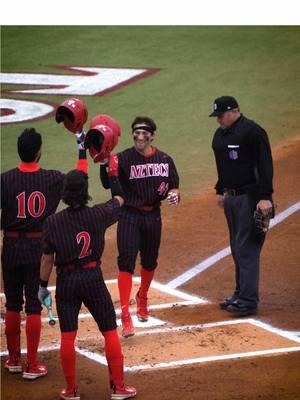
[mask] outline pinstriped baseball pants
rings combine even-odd
[[[131,207],[126,207],[122,212],[120,219],[118,223],[117,236],[118,249],[119,253],[118,260],[118,266],[120,271],[133,273],[135,268],[136,259],[139,251],[140,251],[141,263],[144,269],[151,271],[157,267],[157,262],[161,238],[161,229],[162,227],[160,207],[148,212],[135,209]]]

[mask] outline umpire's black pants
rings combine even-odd
[[[224,199],[224,210],[229,229],[231,251],[235,263],[236,281],[236,285],[235,294],[243,305],[251,307],[256,307],[259,301],[259,270],[260,254],[265,237],[265,234],[257,233],[254,226],[253,215],[256,206],[256,202],[247,194],[236,196],[226,195]]]

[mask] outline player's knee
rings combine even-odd
[[[127,272],[132,274],[133,276],[134,272],[134,268],[129,267],[119,266],[119,271],[122,272]]]
[[[18,312],[22,311],[22,303],[20,304],[21,303],[9,302],[7,300],[6,305],[6,309],[7,311]]]
[[[26,304],[25,309],[25,313],[28,315],[32,315],[34,314],[41,315],[42,307],[39,301],[37,302]]]
[[[135,268],[135,262],[125,262],[119,261],[118,263],[118,267],[120,272],[125,272],[132,273],[133,275]]]
[[[117,328],[116,319],[115,315],[114,317],[109,317],[100,321],[96,321],[96,322],[101,333],[105,336],[105,332],[112,331],[116,330]]]
[[[157,261],[147,262],[143,262],[143,260],[141,260],[142,262],[141,264],[142,266],[145,270],[150,272],[155,270],[156,269],[158,264],[157,265]]]
[[[77,332],[78,328],[78,321],[74,320],[75,321],[67,320],[64,318],[63,318],[58,314],[60,329],[62,333],[73,332]]]

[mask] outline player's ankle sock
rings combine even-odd
[[[20,312],[8,311],[6,311],[5,318],[5,332],[7,340],[7,347],[9,354],[9,356],[14,358],[19,356],[20,352],[20,331],[21,319]]]
[[[119,289],[120,299],[122,314],[127,314],[129,311],[129,303],[132,286],[132,274],[128,272],[124,272],[120,271],[118,275],[118,285]]]
[[[147,298],[147,294],[152,281],[154,276],[155,270],[149,271],[141,267],[141,273],[140,271],[141,277],[141,283],[139,291],[140,298],[141,297]]]
[[[27,349],[27,358],[29,365],[36,365],[37,361],[37,353],[40,339],[41,329],[41,315],[35,314],[31,314],[33,315],[27,315],[26,320],[26,327]]]
[[[105,339],[105,352],[110,374],[110,379],[115,385],[122,386],[124,382],[124,370],[123,366],[124,360],[121,348],[119,337],[116,329],[104,332],[102,332]]]
[[[67,389],[71,389],[77,386],[76,383],[76,361],[75,344],[75,340],[77,331],[70,332],[61,332],[61,339],[60,356],[66,382],[67,382]]]

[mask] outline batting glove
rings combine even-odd
[[[175,192],[170,191],[168,194],[167,199],[168,203],[173,206],[177,206],[180,200],[179,194]]]
[[[107,166],[109,159],[110,158],[104,158],[104,159],[99,161],[99,164],[102,165],[106,165]]]
[[[82,133],[77,133],[75,134],[76,138],[76,141],[78,145],[78,149],[80,150],[84,150],[86,149],[85,146],[85,142],[86,132],[84,131],[80,132]]]
[[[47,296],[50,296],[50,291],[45,287],[39,286],[38,297],[39,300],[41,304],[44,304],[44,301]]]
[[[118,176],[118,156],[115,154],[111,153],[109,159],[108,163],[108,167],[107,172],[109,177],[114,176]]]

